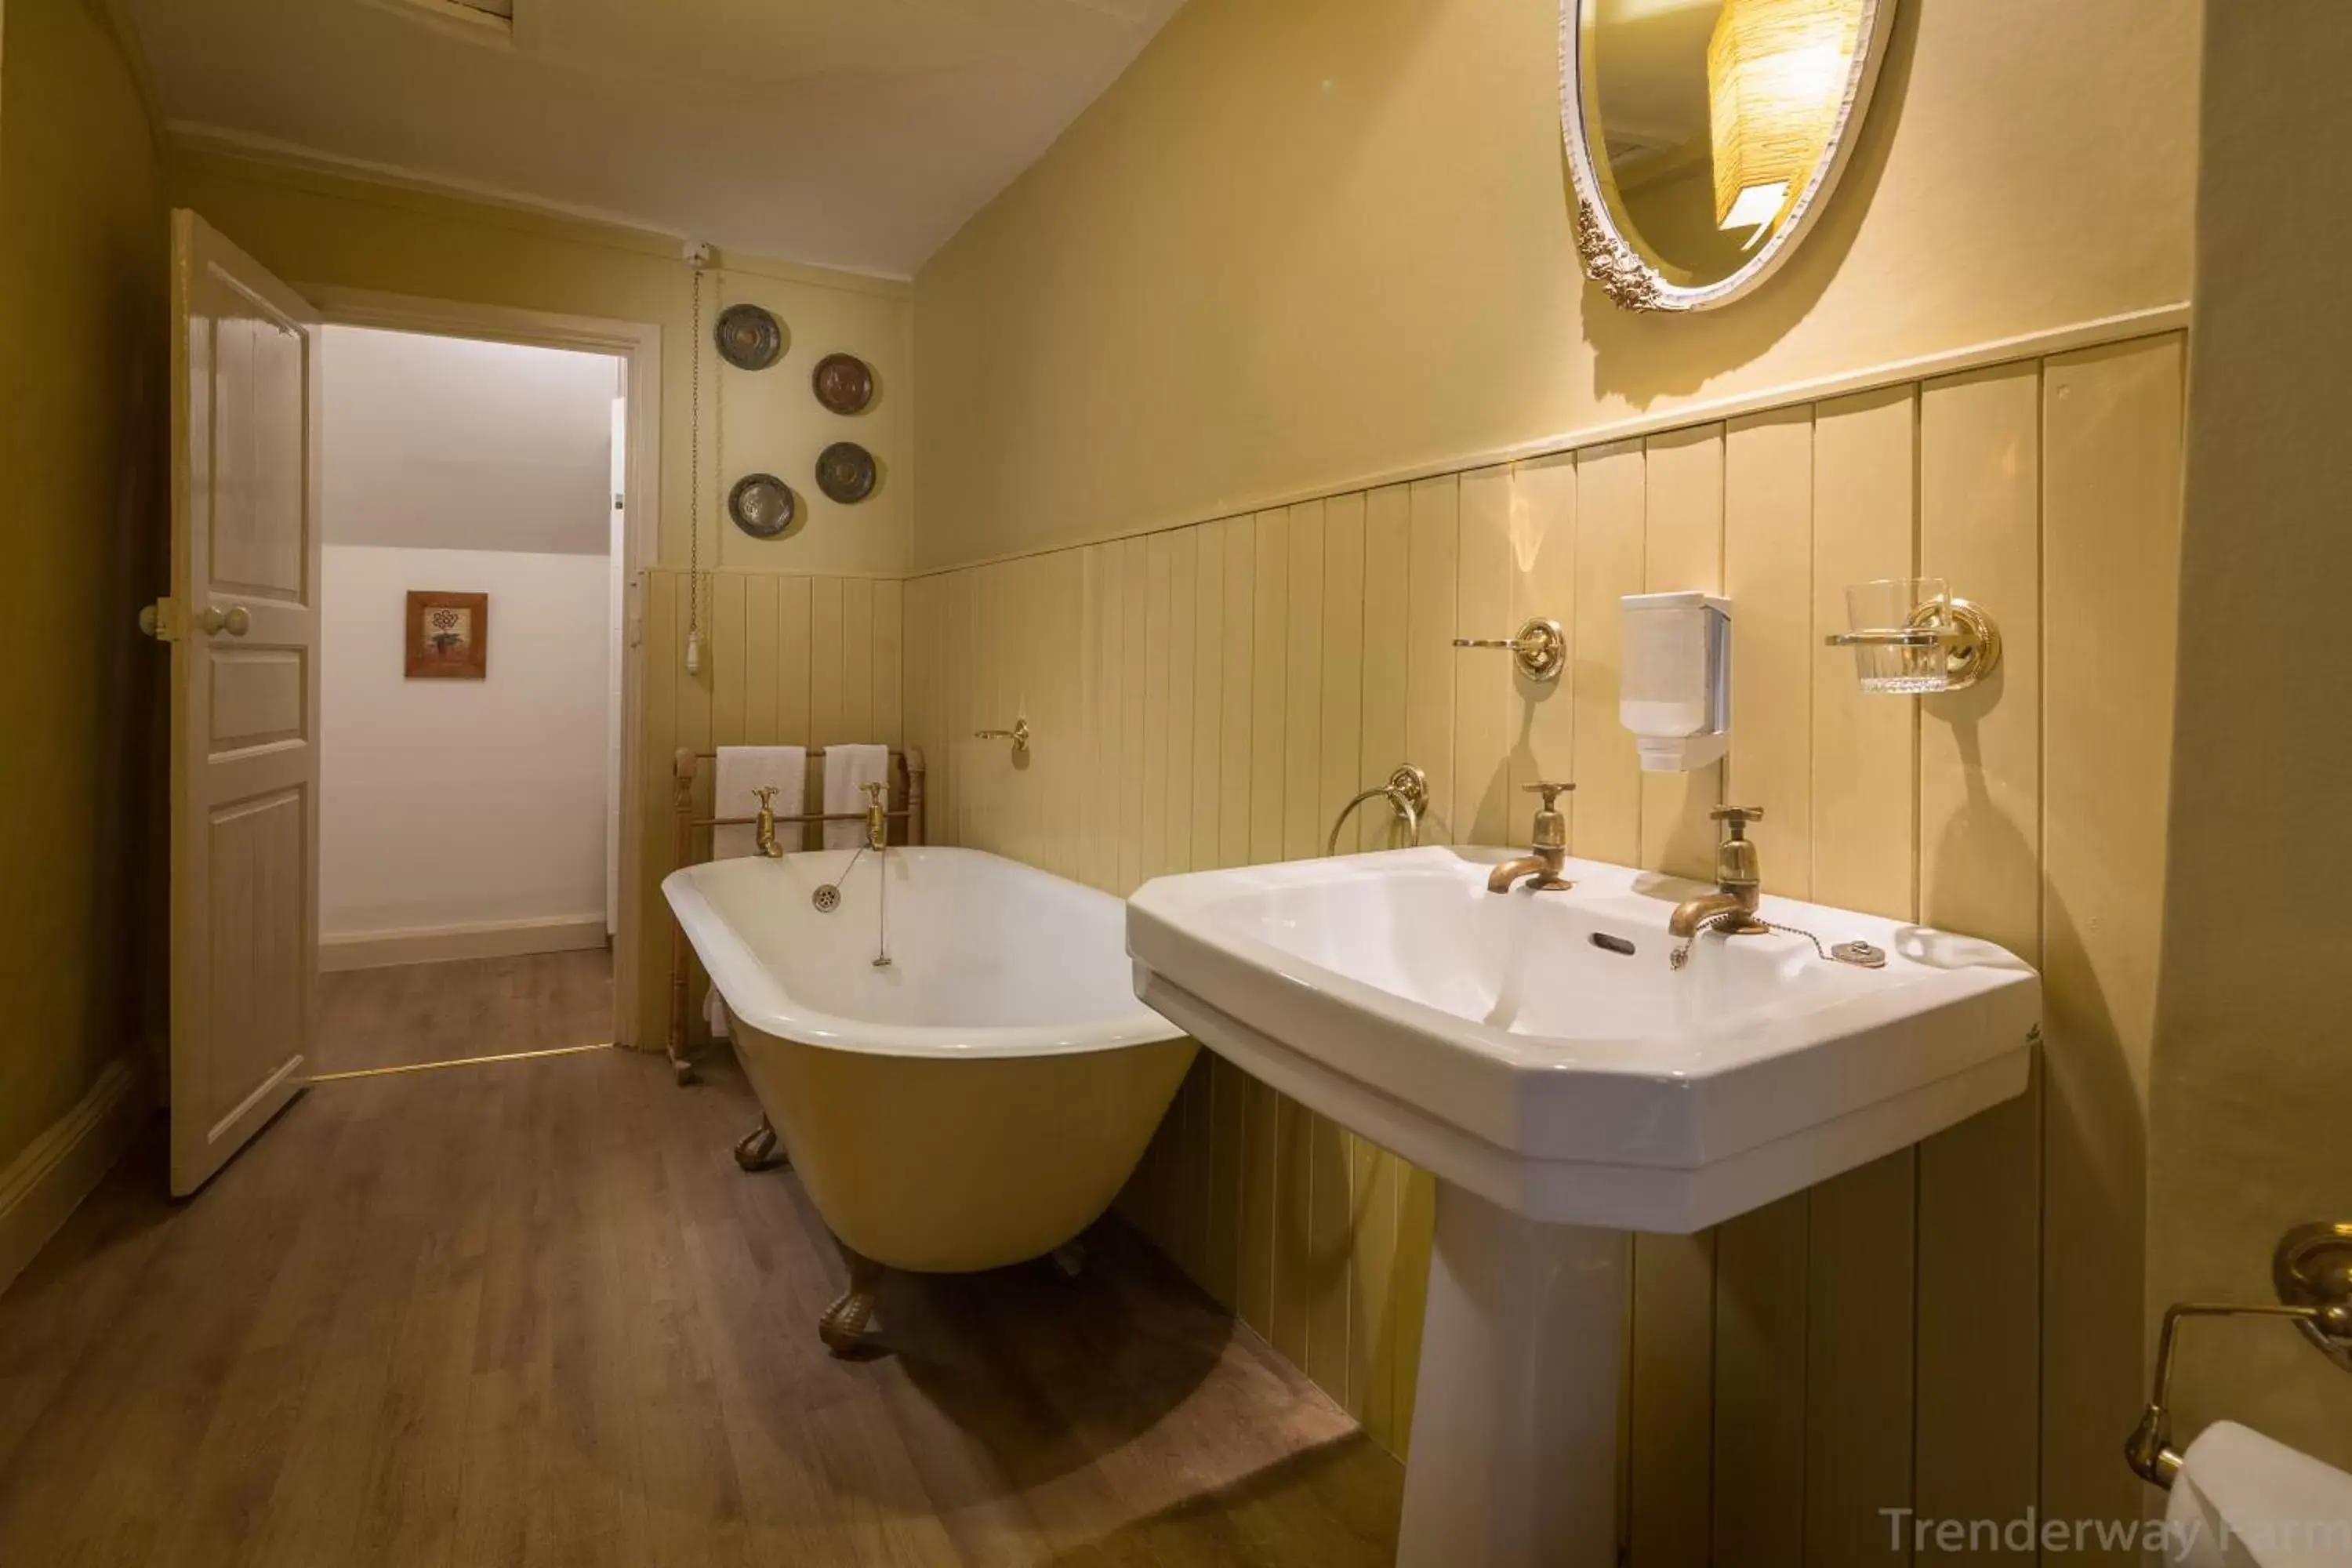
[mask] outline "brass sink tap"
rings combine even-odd
[[[1726,824],[1726,833],[1717,850],[1717,890],[1682,901],[1670,917],[1669,934],[1685,942],[1703,929],[1711,929],[1727,935],[1762,934],[1770,929],[1757,916],[1760,896],[1760,864],[1755,844],[1745,837],[1746,826],[1763,817],[1761,807],[1718,806],[1710,813],[1711,819]]]
[[[1539,782],[1522,786],[1531,793],[1540,793],[1544,799],[1534,818],[1532,853],[1496,867],[1487,881],[1489,893],[1507,893],[1523,879],[1531,879],[1530,887],[1538,892],[1568,890],[1574,885],[1562,876],[1566,847],[1566,819],[1557,807],[1558,795],[1575,790],[1574,784]]]
[[[867,796],[866,833],[867,846],[877,853],[885,850],[887,844],[887,815],[884,803],[885,785],[879,782],[866,782],[861,787]]]
[[[776,837],[777,822],[772,808],[772,799],[778,792],[776,786],[760,786],[753,791],[759,801],[755,827],[755,843],[758,855],[769,858],[781,858],[782,853]]]

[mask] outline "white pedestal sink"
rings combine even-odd
[[[2040,998],[2038,976],[2011,953],[1980,942],[1828,908],[1766,898],[1764,919],[1818,933],[1824,946],[1860,939],[1892,954],[1876,971],[1827,961],[1802,936],[1703,936],[1683,970],[1669,965],[1668,913],[1700,886],[1609,865],[1569,860],[1567,893],[1486,892],[1494,852],[1428,848],[1160,879],[1129,901],[1129,942],[1140,998],[1261,1080],[1430,1171],[1438,1180],[1436,1228],[1399,1559],[1404,1564],[1613,1564],[1617,1412],[1629,1231],[1692,1233],[1924,1139],[2025,1089]]]

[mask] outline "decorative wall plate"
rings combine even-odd
[[[797,503],[793,493],[780,479],[766,473],[752,473],[738,480],[729,492],[728,514],[740,530],[754,538],[772,539],[785,532],[796,520]]]
[[[839,352],[826,356],[816,364],[812,377],[814,394],[822,405],[834,413],[847,416],[861,413],[870,405],[876,385],[870,366],[856,355]]]
[[[714,326],[714,339],[719,353],[729,363],[740,368],[755,371],[770,367],[782,355],[785,339],[782,325],[772,312],[755,304],[739,303],[722,310]]]
[[[864,500],[874,491],[877,476],[877,465],[870,452],[854,442],[840,442],[824,448],[816,464],[816,478],[820,489],[831,500],[843,504],[856,504]]]

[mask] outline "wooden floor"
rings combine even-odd
[[[338,972],[320,976],[320,1032],[314,1070],[324,1074],[612,1041],[614,1017],[611,953],[604,949]]]
[[[847,1364],[823,1352],[813,1326],[844,1274],[794,1178],[740,1173],[729,1148],[756,1112],[730,1064],[679,1090],[659,1058],[604,1051],[317,1085],[192,1203],[163,1200],[158,1148],[142,1149],[93,1197],[0,1302],[0,1563],[419,1567],[444,1564],[1380,1563],[1391,1560],[1402,1473],[1318,1392],[1116,1226],[1097,1230],[1088,1273],[1068,1284],[1043,1265],[961,1279],[893,1278],[882,1300],[892,1355]]]

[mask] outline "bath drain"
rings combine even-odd
[[[813,894],[812,902],[816,910],[821,913],[832,913],[840,904],[840,889],[836,885],[825,884],[817,888]]]

